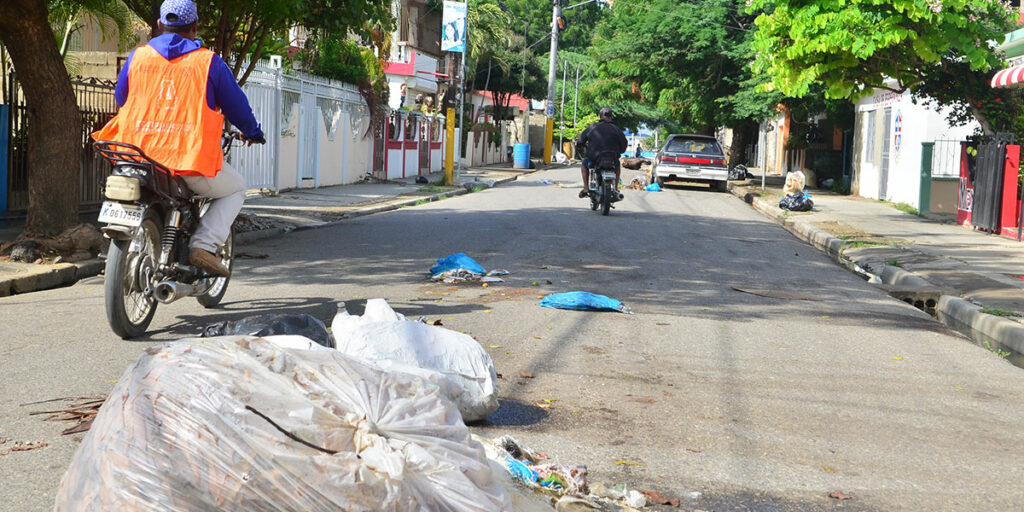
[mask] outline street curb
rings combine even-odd
[[[8,278],[0,279],[0,297],[15,295],[56,288],[72,285],[80,280],[100,274],[105,266],[105,260],[98,258],[94,258],[80,262],[41,266],[37,269],[30,269],[23,275]]]
[[[1024,352],[1024,326],[1017,322],[996,316],[981,312],[982,307],[955,296],[944,295],[938,300],[937,313],[942,323],[955,329],[979,343],[993,341],[1020,354]]]
[[[787,218],[780,209],[752,193],[744,193],[729,182],[728,191],[774,221],[803,241],[826,253],[831,259],[865,277],[869,278],[869,282],[878,282],[886,285],[905,286],[935,286],[930,282],[914,273],[886,264],[880,276],[864,270],[854,261],[843,255],[844,241],[807,223]],[[979,344],[993,341],[1024,355],[1024,325],[1014,321],[980,312],[982,308],[957,296],[943,294],[939,298],[936,308],[936,318],[943,324],[967,336]]]

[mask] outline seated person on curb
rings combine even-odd
[[[240,211],[245,198],[245,184],[242,176],[223,160],[221,137],[225,117],[242,132],[242,139],[250,144],[265,142],[264,135],[246,97],[225,62],[196,38],[198,18],[196,6],[192,0],[163,0],[157,27],[164,33],[132,51],[120,72],[115,91],[119,112],[107,125],[93,134],[93,138],[132,144],[182,178],[194,193],[213,199],[190,242],[189,262],[213,274],[227,277],[230,272],[215,253],[226,241],[233,221]]]
[[[610,107],[605,106],[599,110],[599,121],[591,125],[576,138],[576,147],[578,152],[585,152],[581,167],[583,182],[583,189],[579,195],[581,199],[589,196],[589,169],[596,161],[597,157],[601,152],[610,151],[620,154],[626,151],[628,143],[621,129],[612,122],[613,112]],[[616,165],[616,184],[620,181],[621,166]],[[621,199],[621,192],[616,199]]]

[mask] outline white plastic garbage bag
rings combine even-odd
[[[260,338],[231,336],[174,342],[149,349],[126,371],[102,408],[74,457],[57,494],[55,511],[243,510],[248,511],[411,511],[415,510],[490,511],[507,509],[508,492],[496,481],[482,446],[472,440],[455,407],[424,381],[404,372],[387,372],[339,352],[324,348],[286,349]]]
[[[354,316],[341,309],[332,322],[332,330],[337,350],[352,356],[366,359],[391,369],[411,371],[438,385],[442,393],[457,406],[465,421],[477,421],[498,409],[497,390],[497,375],[492,358],[472,337],[444,328],[410,320],[393,310],[384,299],[370,299],[362,316]],[[429,372],[438,372],[439,376],[431,376]]]

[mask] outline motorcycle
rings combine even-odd
[[[111,329],[124,340],[145,334],[159,304],[168,304],[185,297],[195,297],[206,309],[218,306],[225,294],[230,278],[211,274],[190,264],[188,243],[212,199],[193,194],[183,180],[134,145],[110,141],[98,141],[93,144],[96,151],[114,165],[105,182],[105,199],[97,220],[107,224],[100,229],[111,242],[106,261],[104,291],[106,316]],[[216,254],[230,271],[233,264],[234,236],[230,233],[226,241]],[[234,141],[242,138],[238,132],[226,132],[221,145],[226,157]]]
[[[589,171],[589,195],[591,203],[591,209],[596,210],[600,207],[602,215],[608,215],[613,203],[621,199],[621,194],[617,191],[616,170],[619,164],[619,154],[615,152],[599,152],[594,168]]]

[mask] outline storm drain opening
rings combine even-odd
[[[942,294],[941,290],[935,287],[919,286],[908,286],[886,285],[876,285],[893,297],[917,308],[933,317],[936,317],[936,309],[939,299]]]

